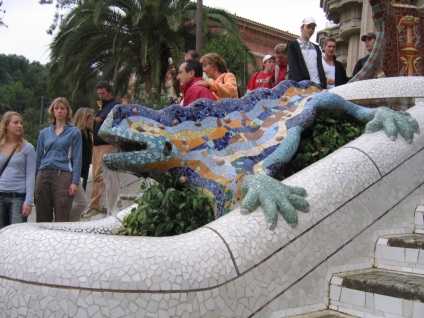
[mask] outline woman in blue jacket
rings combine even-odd
[[[41,131],[38,139],[36,153],[36,170],[37,174],[35,187],[36,217],[36,222],[52,222],[54,217],[55,222],[69,222],[70,212],[74,196],[78,190],[80,179],[82,156],[82,142],[80,130],[71,124],[72,112],[68,102],[64,97],[59,97],[54,100],[49,108],[50,126]]]

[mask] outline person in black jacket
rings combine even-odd
[[[311,43],[310,40],[315,31],[316,25],[315,19],[309,17],[302,20],[301,30],[301,34],[299,38],[289,42],[287,47],[288,69],[288,78],[295,81],[310,80],[321,86],[323,89],[327,87],[327,83],[322,63],[321,50],[318,45]]]
[[[101,212],[101,202],[102,195],[105,190],[105,185],[102,168],[103,164],[102,159],[105,154],[113,152],[117,152],[117,148],[109,144],[101,138],[99,137],[98,133],[101,126],[109,113],[115,105],[119,104],[119,102],[115,100],[112,87],[110,83],[103,81],[98,83],[96,87],[97,94],[100,99],[99,104],[100,108],[96,114],[93,131],[93,145],[94,143],[92,158],[92,188],[91,197],[88,208],[81,216],[83,218],[89,218]]]
[[[375,42],[376,38],[376,34],[371,32],[368,33],[361,36],[361,41],[364,42],[366,50],[367,50],[369,54],[362,58],[358,60],[354,68],[352,75],[352,77],[356,75],[362,68],[368,60],[369,56],[373,49]]]
[[[336,86],[342,85],[348,82],[348,77],[346,76],[346,72],[344,67],[342,63],[336,60],[335,52],[336,48],[336,40],[330,37],[325,40],[323,46],[324,50],[324,54],[322,58],[322,62],[327,81],[327,88],[332,88]]]

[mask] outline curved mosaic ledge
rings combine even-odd
[[[280,219],[274,231],[266,230],[266,222],[261,208],[246,217],[235,210],[202,228],[187,234],[164,238],[140,238],[103,235],[112,232],[116,224],[114,217],[94,222],[66,224],[27,224],[10,226],[0,231],[0,311],[2,315],[35,317],[44,316],[113,317],[136,316],[161,317],[226,317],[269,316],[274,312],[296,307],[315,306],[324,307],[324,288],[329,269],[346,264],[359,267],[371,266],[372,250],[364,238],[389,229],[409,230],[413,223],[413,210],[403,212],[398,206],[414,207],[424,195],[422,164],[424,157],[424,134],[415,135],[411,145],[400,138],[394,143],[381,132],[362,136],[331,155],[284,181],[288,184],[306,187],[311,208],[309,213],[299,214],[299,225],[294,229]],[[421,124],[424,120],[424,99],[416,99],[418,105],[408,110]],[[399,95],[410,91],[405,87],[417,78],[398,78],[396,86]],[[368,81],[349,83],[362,92],[370,87]],[[423,78],[419,78],[420,84],[423,88]],[[382,81],[381,90],[386,88]],[[347,84],[343,91],[349,91]],[[381,80],[376,80],[375,88]]]

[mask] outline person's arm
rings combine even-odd
[[[258,72],[254,72],[256,73],[253,73],[251,77],[247,86],[246,94],[249,91],[254,90],[256,88],[255,85],[256,78],[258,74]]]
[[[184,97],[182,106],[187,106],[198,99],[198,97],[196,91],[197,87],[195,86],[193,86],[187,90],[186,91]],[[208,90],[207,88],[203,87],[203,89]],[[199,88],[201,87],[203,86],[199,86]]]
[[[327,80],[323,66],[322,61],[322,53],[320,47],[317,45],[313,44],[316,50],[317,54],[317,60],[318,74],[320,79],[321,85],[322,88],[325,89],[327,88]]]
[[[224,81],[222,81],[222,78],[218,78],[217,80],[213,82],[209,82],[210,89],[214,94],[220,98],[236,98],[238,97],[237,88],[237,83],[234,74],[227,72],[228,73],[224,73]]]
[[[198,86],[193,85],[191,88],[186,91],[186,95],[184,99],[184,103],[183,106],[187,106],[201,98],[205,98],[210,99],[215,101],[216,99],[214,95],[210,92],[210,90],[204,87]]]
[[[36,168],[35,172],[38,173],[44,153],[45,132],[45,129],[43,129],[40,133],[39,137],[38,138],[36,152]]]
[[[25,154],[25,167],[26,189],[26,194],[25,203],[32,206],[33,204],[34,187],[35,183],[36,160],[36,156],[35,151],[33,145],[27,142],[26,141],[26,146],[28,149]]]
[[[72,135],[72,160],[73,158],[72,167],[72,183],[78,185],[80,181],[81,172],[82,160],[82,139],[81,132],[78,128],[74,127],[74,132]]]
[[[363,65],[362,63],[362,59],[359,59],[355,65],[352,75],[352,77],[356,75],[361,69]]]
[[[300,77],[299,58],[299,53],[296,49],[297,40],[292,40],[294,41],[289,42],[287,46],[287,55],[289,72],[288,75],[288,79],[291,80],[297,81],[297,82],[302,80],[301,75]]]
[[[342,63],[336,60],[335,61],[335,85],[338,86],[345,84],[348,82],[349,78],[347,77],[345,69]]]
[[[33,198],[34,196],[35,178],[36,164],[36,156],[34,148],[32,144],[26,142],[27,151],[25,153],[25,175],[26,195],[24,203],[22,209],[22,215],[25,217],[29,215],[32,211],[32,207],[34,204]]]
[[[82,161],[82,139],[80,130],[74,126],[74,131],[72,135],[72,160],[73,158],[72,165],[72,180],[68,190],[68,195],[73,196],[77,193],[80,180]]]

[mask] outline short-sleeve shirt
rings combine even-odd
[[[247,86],[247,89],[252,90],[254,90],[260,88],[272,88],[272,81],[273,73],[267,74],[266,75],[263,71],[259,71],[261,72],[254,73],[251,78]]]

